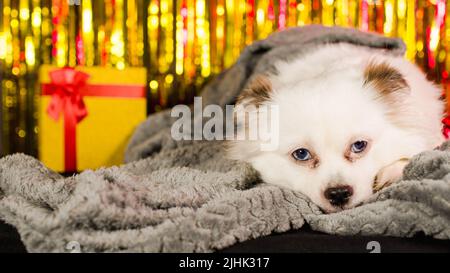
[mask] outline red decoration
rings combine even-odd
[[[449,139],[450,133],[450,117],[446,116],[442,121],[443,125],[443,129],[442,130],[443,134],[446,139]]]

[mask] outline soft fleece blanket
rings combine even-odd
[[[437,149],[417,155],[405,169],[403,181],[382,190],[362,206],[333,214],[325,214],[301,193],[260,182],[256,172],[246,164],[225,159],[222,143],[215,141],[174,141],[170,136],[171,114],[166,111],[152,116],[138,128],[130,143],[126,156],[128,164],[94,171],[89,170],[67,179],[48,169],[34,158],[20,154],[0,158],[0,217],[17,228],[28,251],[35,252],[65,252],[69,248],[87,252],[211,252],[250,239],[298,228],[307,223],[312,229],[338,235],[383,235],[409,237],[421,232],[437,239],[450,239],[450,143],[445,143]],[[310,50],[325,43],[344,42],[386,50],[386,54],[404,54],[404,45],[400,40],[386,38],[349,29],[312,26],[277,33],[248,47],[235,65],[220,75],[204,89],[203,96],[205,104],[213,103],[223,105],[231,103],[254,74],[273,69],[273,61],[304,55]]]

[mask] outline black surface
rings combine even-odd
[[[374,236],[335,236],[313,231],[306,227],[302,229],[268,236],[236,244],[218,252],[259,253],[284,252],[296,253],[311,252],[309,253],[322,252],[371,252],[367,248],[367,243],[371,241],[376,241],[380,243],[381,248],[381,252],[443,252],[450,253],[450,241],[437,240],[423,235],[419,235],[412,238],[401,238]],[[20,253],[27,252],[15,228],[0,221],[0,253]]]
[[[26,252],[26,250],[23,244],[20,239],[20,235],[17,232],[15,228],[7,224],[0,220],[0,253],[22,253]]]
[[[367,253],[371,252],[372,248],[367,249],[367,244],[372,241],[377,241],[380,245],[380,251],[383,253],[412,253],[416,252],[421,253],[450,253],[450,240],[439,240],[419,234],[413,238],[403,238],[379,236],[336,236],[314,231],[305,226],[301,229],[278,234],[274,234],[269,236],[243,242],[232,246],[220,252],[258,253],[282,252],[291,253],[316,253],[320,252],[335,253]]]

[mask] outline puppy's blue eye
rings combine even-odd
[[[295,150],[292,154],[292,156],[297,160],[302,161],[306,161],[311,159],[312,158],[311,154],[307,149],[302,148]]]
[[[351,147],[351,151],[354,153],[359,153],[363,152],[366,148],[367,146],[367,142],[365,141],[357,141],[353,143]]]

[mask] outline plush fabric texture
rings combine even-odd
[[[126,165],[84,172],[69,179],[51,171],[34,158],[20,154],[0,158],[0,218],[16,227],[28,251],[35,252],[65,252],[69,246],[79,245],[82,252],[211,252],[252,238],[299,228],[306,223],[314,230],[341,235],[382,235],[410,237],[419,232],[437,239],[450,239],[450,144],[446,143],[438,149],[417,155],[406,168],[403,181],[381,191],[365,204],[356,208],[327,215],[300,193],[261,182],[256,172],[249,165],[225,159],[222,142],[216,141],[174,141],[170,136],[171,114],[167,111],[152,116],[138,128],[129,146]],[[346,42],[385,49],[388,54],[404,54],[404,44],[399,40],[386,38],[349,29],[310,26],[277,33],[247,48],[235,65],[223,73],[205,88],[203,95],[205,104],[214,103],[222,106],[232,102],[253,75],[272,69],[273,62],[307,53],[311,48],[332,42]]]

